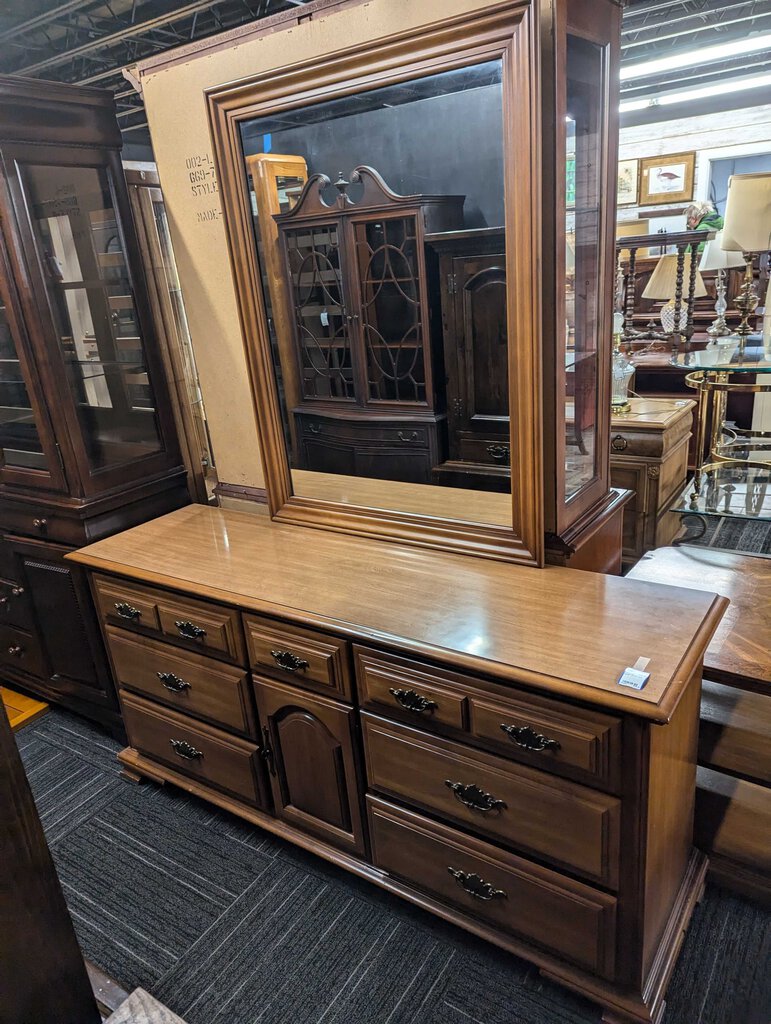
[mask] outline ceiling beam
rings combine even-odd
[[[41,71],[54,67],[91,52],[144,34],[154,29],[174,21],[178,21],[214,6],[222,0],[195,0],[195,1],[158,17],[134,24],[119,31],[51,56],[41,61],[11,71],[10,73],[18,75],[34,75]]]
[[[682,36],[693,36],[699,33],[708,32],[715,32],[733,26],[744,25],[766,19],[771,18],[771,8],[769,10],[726,21],[713,22],[684,30],[680,29],[673,32],[627,43],[622,43],[621,50],[625,55],[629,50],[642,46],[654,46],[666,40],[676,39]],[[676,23],[679,19],[667,19],[666,21],[653,25],[641,27],[640,32],[650,29],[660,29],[664,24],[669,25]]]
[[[91,4],[95,0],[70,0],[68,2],[0,32],[0,43],[45,25],[55,18],[71,13]]]

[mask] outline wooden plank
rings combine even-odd
[[[0,697],[5,707],[11,727],[14,731],[35,720],[48,711],[49,705],[0,685]]]
[[[707,853],[748,866],[767,875],[771,875],[771,789],[725,775],[703,767],[697,770],[696,814],[694,842]]]
[[[750,780],[771,785],[771,699],[765,695],[705,680],[702,687],[701,722],[699,741],[699,763],[705,766],[744,776]]]
[[[537,570],[326,531],[278,524],[261,517],[196,504],[69,554],[68,558],[99,570],[117,573],[349,636],[394,646],[505,681],[522,683],[659,721],[668,721],[727,604],[715,595],[558,567]],[[619,677],[640,657],[649,658],[650,679],[640,692],[618,685]]]

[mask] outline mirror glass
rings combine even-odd
[[[565,228],[566,232],[565,294],[566,298],[565,349],[565,497],[568,501],[596,477],[598,472],[597,427],[598,421],[598,376],[597,325],[600,308],[599,283],[599,261],[601,233],[602,106],[603,47],[569,34],[567,43],[566,194]]]
[[[366,506],[511,527],[511,484],[504,211],[502,65],[498,59],[241,123],[241,139],[250,188],[255,235],[294,494]]]

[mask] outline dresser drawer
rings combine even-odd
[[[243,669],[229,666],[199,654],[180,650],[168,644],[142,637],[108,626],[105,633],[117,681],[121,686],[137,691],[155,700],[174,707],[178,711],[207,719],[224,727],[255,736],[255,719],[247,672]]]
[[[348,646],[343,640],[321,633],[252,614],[243,616],[250,666],[254,669],[320,692],[337,695],[348,701],[352,699]]]
[[[514,935],[537,944],[563,958],[611,979],[614,972],[616,898],[422,817],[368,795],[367,800],[373,859],[376,866],[474,917]]]
[[[383,654],[360,647],[354,647],[354,658],[360,701],[363,707],[380,707],[405,712],[423,725],[440,724],[462,731],[468,727],[467,697],[448,680],[444,682],[439,674],[429,669],[423,671],[417,663]]]
[[[56,514],[49,509],[30,504],[4,500],[0,505],[0,529],[7,532],[81,547],[86,538],[82,522],[76,518]]]
[[[262,769],[258,748],[255,744],[228,734],[124,691],[121,698],[124,722],[131,746],[147,756],[167,764],[186,776],[229,793],[252,806],[265,807],[259,773]]]
[[[0,622],[8,625],[17,627],[27,631],[34,631],[36,626],[28,594],[24,586],[13,581],[0,580]]]
[[[611,887],[618,885],[620,803],[616,798],[426,733],[367,714],[362,715],[369,787],[399,798],[460,823],[465,827]]]
[[[620,775],[622,734],[620,718],[510,688],[502,695],[501,688],[464,675],[363,647],[354,646],[354,662],[362,707],[377,711],[388,710],[430,731],[438,727],[469,737],[493,751],[542,769],[615,791],[620,788]]]
[[[462,460],[485,464],[502,466],[506,467],[510,466],[510,444],[508,436],[499,439],[479,438],[467,435],[460,438],[460,456]]]
[[[100,576],[95,574],[93,578],[100,612],[105,622],[130,629],[148,630],[174,639],[190,649],[225,658],[239,664],[245,664],[245,653],[238,611],[233,609],[113,577]]]
[[[44,656],[38,637],[34,634],[0,623],[0,663],[29,673],[37,677],[47,677],[48,673],[46,669]]]

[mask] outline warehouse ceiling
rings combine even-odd
[[[153,54],[306,4],[307,0],[65,0],[0,0],[0,72],[104,87],[114,92],[125,143],[149,144],[146,119],[141,100],[122,75],[122,70]],[[622,124],[641,123],[771,102],[771,0],[630,0],[624,13],[622,48]]]

